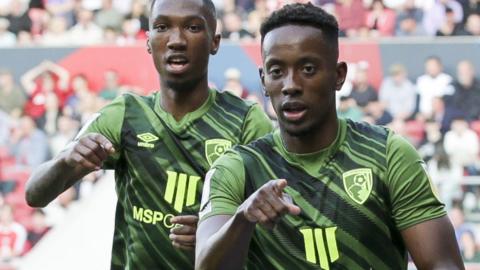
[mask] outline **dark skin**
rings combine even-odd
[[[161,102],[160,106],[177,120],[181,119],[188,113],[196,110],[207,100],[209,93],[207,77],[209,55],[215,54],[219,48],[220,36],[215,34],[216,23],[214,14],[205,6],[202,0],[157,0],[152,8],[149,37],[147,43],[148,51],[151,55],[160,78],[161,92]],[[100,169],[104,160],[110,155],[116,153],[112,144],[104,135],[91,133],[74,142],[52,160],[41,165],[33,172],[26,185],[26,199],[28,204],[33,207],[44,207],[60,194],[86,175],[93,171]],[[172,218],[172,222],[180,225],[172,229],[170,237],[173,245],[181,249],[192,250],[195,245],[195,234],[198,216],[178,216]]]
[[[268,32],[262,45],[263,67],[260,74],[266,93],[271,99],[273,106],[279,117],[279,125],[284,144],[289,151],[295,153],[311,153],[325,148],[335,140],[338,128],[335,106],[335,91],[340,89],[346,77],[347,68],[345,63],[337,63],[338,51],[323,38],[320,29],[308,26],[286,25]],[[250,241],[257,223],[270,229],[286,214],[297,215],[301,209],[284,199],[282,191],[288,183],[285,179],[269,181],[245,200],[239,207],[235,215],[231,216],[227,215],[212,216],[201,223],[197,232],[196,269],[243,269]],[[464,269],[455,239],[452,225],[446,216],[421,223],[401,231],[403,239],[418,269]]]

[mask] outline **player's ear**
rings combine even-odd
[[[146,32],[147,38],[146,43],[147,49],[147,51],[150,55],[152,52],[151,46],[150,42],[150,38],[149,35],[150,37],[149,31]]]
[[[264,72],[262,67],[259,67],[258,72],[259,70],[259,74],[261,81],[262,87],[262,91],[264,95],[268,97],[269,96],[266,90],[265,86],[264,77],[265,77]]]
[[[211,55],[215,55],[218,51],[220,45],[221,35],[219,34],[215,34],[214,39],[213,37],[212,42],[210,52]]]
[[[338,62],[336,68],[337,77],[336,79],[335,90],[339,91],[342,87],[346,79],[347,71],[348,70],[347,65],[345,62]]]

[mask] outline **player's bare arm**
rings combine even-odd
[[[222,215],[210,217],[200,224],[197,232],[196,269],[242,269],[244,265],[251,237],[257,223],[267,228],[272,229],[281,217],[287,214],[297,215],[301,212],[300,208],[284,198],[283,191],[287,184],[287,180],[281,179],[279,180],[272,180],[265,184],[242,203],[234,216]]]
[[[465,269],[457,247],[454,231],[451,223],[447,216],[427,221],[413,226],[402,231],[401,233],[408,250],[412,257],[416,266],[420,269],[449,269],[453,270],[460,269]]]
[[[38,167],[32,174],[26,185],[26,200],[29,205],[33,207],[44,207],[78,180],[92,171],[100,169],[103,161],[111,154],[115,152],[114,148],[110,141],[101,134],[91,133],[76,141],[65,149],[54,159]]]

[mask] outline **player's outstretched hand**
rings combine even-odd
[[[182,216],[176,216],[171,219],[171,222],[178,225],[171,229],[170,234],[170,238],[172,242],[173,246],[181,249],[188,250],[194,250],[196,241],[196,232],[198,220],[198,217],[193,215],[186,215]]]
[[[287,199],[283,191],[287,185],[287,181],[284,179],[280,179],[276,180],[271,180],[265,184],[248,198],[239,208],[239,211],[243,211],[244,216],[249,222],[258,223],[267,228],[272,229],[281,217],[287,214],[297,215],[301,212],[300,208]]]
[[[62,157],[67,165],[73,168],[77,168],[79,167],[86,170],[91,171],[100,169],[103,161],[111,154],[115,153],[115,150],[112,144],[107,138],[100,134],[96,133],[88,134],[75,142],[62,153]]]

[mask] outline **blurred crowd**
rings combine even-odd
[[[111,44],[120,45],[144,44],[148,27],[148,0],[0,0],[0,47],[23,46],[77,46],[95,44]],[[340,28],[340,36],[352,38],[406,36],[480,36],[480,0],[313,0],[314,4],[322,6],[339,20]],[[213,0],[218,10],[218,31],[225,40],[238,41],[258,41],[261,21],[274,10],[287,3],[307,0]]]

